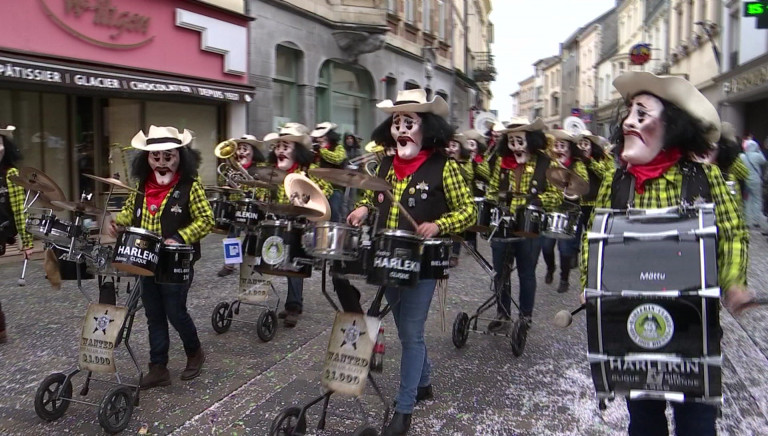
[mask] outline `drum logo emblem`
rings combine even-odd
[[[134,243],[135,246],[141,249],[147,249],[149,244],[148,241],[137,239]]]
[[[648,349],[658,349],[668,344],[674,333],[674,322],[669,312],[659,305],[653,304],[643,304],[635,308],[630,314],[627,323],[627,330],[629,335],[633,342],[642,347]]]
[[[285,244],[280,236],[270,236],[265,241],[262,247],[261,254],[264,262],[270,265],[276,265],[281,263],[285,260],[286,256]]]
[[[110,323],[114,322],[113,318],[109,317],[107,309],[104,314],[94,318],[96,326],[93,331],[93,334],[100,329],[106,336],[106,330]]]
[[[352,346],[357,351],[357,343],[361,335],[366,334],[366,332],[359,329],[356,325],[357,320],[353,320],[352,324],[340,329],[343,334],[343,339],[342,343],[340,347],[343,347],[348,344]]]

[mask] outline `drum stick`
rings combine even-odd
[[[22,269],[21,276],[18,280],[18,286],[24,286],[26,285],[25,276],[28,263],[28,258],[25,256]]]
[[[564,329],[571,325],[573,316],[586,308],[586,304],[583,304],[576,309],[572,311],[562,310],[557,313],[554,318],[553,322],[556,326]]]
[[[442,331],[445,332],[446,330],[446,319],[445,315],[447,299],[447,279],[439,279],[437,282],[439,304],[440,308],[441,322]]]
[[[399,201],[395,199],[393,193],[387,189],[386,193],[392,202],[394,204],[398,207],[401,213],[405,216],[412,226],[413,226],[414,230],[417,230],[419,226],[417,222],[413,218],[410,214],[405,208]]]

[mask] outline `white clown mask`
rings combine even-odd
[[[523,164],[527,162],[530,158],[530,154],[528,151],[526,136],[526,131],[520,131],[518,132],[512,132],[508,133],[508,145],[509,149],[513,152],[516,160],[518,164]]]
[[[153,172],[154,172],[157,183],[164,186],[170,184],[178,170],[180,159],[179,150],[177,148],[168,150],[149,152],[148,158],[148,162]]]
[[[562,164],[564,164],[570,159],[571,155],[570,143],[568,141],[557,139],[552,147],[553,151],[557,157],[557,160]]]
[[[577,146],[583,153],[585,157],[589,158],[591,157],[592,149],[592,144],[590,140],[585,138],[583,138],[578,141]]]
[[[647,164],[656,157],[662,148],[665,134],[665,128],[662,120],[663,104],[658,98],[647,94],[641,94],[632,98],[629,105],[629,113],[622,123],[624,145],[621,158],[631,166]]]
[[[4,141],[2,136],[0,136],[0,163],[4,157],[5,152],[5,148]]]
[[[243,167],[247,167],[251,165],[253,158],[253,149],[250,144],[246,143],[238,143],[236,150],[236,155],[238,163]]]
[[[422,118],[417,113],[411,112],[395,112],[393,115],[393,120],[391,128],[391,134],[397,144],[397,154],[402,159],[409,160],[415,158],[422,147],[423,133],[421,129]]]
[[[459,142],[455,141],[449,141],[448,145],[446,148],[446,154],[450,157],[458,160],[460,148],[461,146]]]
[[[279,141],[276,145],[274,149],[275,154],[277,159],[277,168],[282,170],[287,171],[293,167],[295,160],[294,155],[295,147],[295,143],[290,141]]]
[[[467,142],[467,149],[469,150],[471,159],[472,158],[474,158],[477,152],[478,148],[477,141],[472,139],[468,139]]]

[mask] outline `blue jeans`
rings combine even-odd
[[[520,287],[519,296],[520,312],[526,316],[532,316],[536,290],[536,280],[535,271],[540,251],[540,238],[524,238],[518,241],[504,242],[491,239],[492,261],[496,275],[494,279],[496,284],[503,280],[504,285],[499,296],[497,314],[507,316],[511,315],[511,294],[510,271],[513,260],[517,265],[517,269]],[[506,277],[502,277],[502,272],[506,269]]]
[[[335,188],[330,197],[328,198],[331,209],[331,222],[340,222],[345,221],[346,217],[343,212],[343,203],[344,199],[343,192]]]
[[[675,424],[675,432],[677,436],[716,436],[716,428],[717,408],[712,405],[701,403],[678,403],[672,402]],[[665,413],[666,401],[658,400],[627,400],[627,407],[630,415],[629,436],[668,436],[668,425]]]
[[[303,306],[303,278],[289,277],[287,278],[288,284],[287,297],[284,306],[286,310],[295,311],[301,311]]]
[[[194,276],[194,270],[190,269],[190,284],[179,285],[175,284],[157,284],[154,277],[142,277],[141,281],[142,287],[142,293],[141,297],[147,319],[150,348],[150,363],[167,365],[170,342],[168,323],[170,323],[178,333],[185,350],[188,355],[198,350],[201,346],[198,336],[196,327],[187,309],[187,298],[190,285]]]
[[[398,335],[402,348],[402,353],[400,367],[400,387],[396,398],[397,404],[395,411],[400,413],[411,414],[415,404],[418,387],[424,387],[431,384],[431,363],[428,357],[424,336],[425,332],[425,325],[437,280],[421,280],[415,287],[406,289],[389,287],[385,288],[385,296],[392,309],[392,314],[398,330]]]

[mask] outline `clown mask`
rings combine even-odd
[[[170,149],[172,150],[156,151],[149,152],[148,161],[151,169],[153,170],[157,183],[164,186],[170,184],[178,170],[180,161],[179,150],[177,149]]]
[[[592,148],[592,144],[590,140],[585,138],[579,140],[577,144],[578,148],[582,151],[585,157],[590,158],[591,156]]]
[[[422,118],[417,114],[412,112],[397,112],[393,114],[393,120],[391,128],[391,134],[397,144],[397,153],[399,158],[407,160],[413,159],[420,152],[422,145],[423,133],[421,129]]]
[[[253,148],[247,143],[238,143],[236,150],[236,155],[238,163],[244,168],[248,168],[252,164],[253,156]]]
[[[4,157],[5,151],[5,147],[4,143],[3,136],[0,135],[0,161],[2,161]]]
[[[654,96],[646,94],[641,94],[632,98],[629,105],[629,113],[622,123],[624,146],[621,158],[631,166],[642,165],[646,164],[656,157],[663,147],[663,140],[665,132],[662,116],[664,108],[662,102]]]
[[[565,164],[569,160],[571,156],[570,143],[567,141],[558,139],[553,146],[552,149],[557,159],[561,164]]]
[[[277,159],[277,168],[286,171],[293,167],[295,160],[294,156],[295,144],[294,142],[286,141],[279,141],[275,147],[274,151]]]
[[[446,154],[450,157],[454,159],[458,159],[459,155],[460,145],[460,143],[456,141],[449,141],[448,145],[446,148]]]
[[[508,146],[513,153],[518,164],[523,164],[529,161],[530,155],[527,148],[526,131],[522,131],[520,132],[510,132],[508,135]]]
[[[477,153],[478,146],[476,141],[468,138],[467,143],[467,149],[469,150],[471,159],[472,158],[474,158]]]

